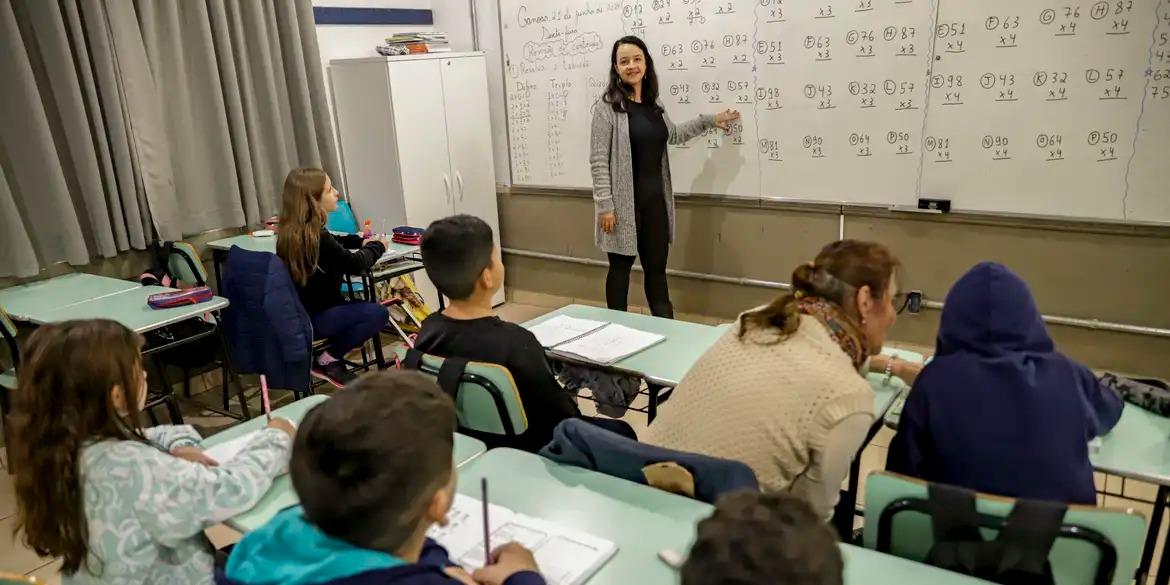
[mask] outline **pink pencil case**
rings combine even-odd
[[[147,304],[154,309],[165,309],[180,306],[197,304],[210,301],[214,297],[212,290],[208,287],[196,287],[196,288],[153,294],[147,297]]]

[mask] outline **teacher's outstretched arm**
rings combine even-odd
[[[678,125],[673,124],[663,108],[663,117],[668,129],[668,144],[677,145],[683,144],[700,135],[710,128],[716,127],[728,132],[732,123],[740,118],[740,113],[736,110],[729,109],[712,115],[705,114]],[[662,107],[661,101],[658,106]]]

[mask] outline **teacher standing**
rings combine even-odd
[[[608,89],[593,108],[590,161],[596,214],[595,237],[597,246],[608,254],[609,269],[606,281],[606,298],[609,309],[626,311],[630,272],[636,256],[641,256],[647,301],[654,317],[674,318],[666,278],[666,270],[669,247],[674,238],[675,212],[666,144],[681,144],[715,127],[727,131],[740,114],[732,109],[713,115],[703,115],[677,126],[672,123],[659,98],[658,83],[652,59],[644,42],[636,36],[626,36],[616,41],[612,47]]]

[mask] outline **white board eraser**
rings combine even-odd
[[[936,209],[924,209],[916,206],[900,205],[890,205],[888,211],[926,214],[942,214],[943,211]]]

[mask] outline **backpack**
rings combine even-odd
[[[169,258],[173,250],[173,242],[150,242],[146,250],[150,260],[150,266],[140,274],[138,281],[143,286],[161,286],[173,288],[178,288],[178,281],[169,269]]]
[[[1065,503],[1018,499],[995,539],[985,541],[980,531],[981,519],[976,509],[975,492],[968,489],[938,484],[930,484],[928,504],[935,541],[927,556],[926,563],[945,569],[1005,585],[1054,585],[1054,579],[1048,557],[1055,540],[1060,533],[1064,516],[1068,507]]]

